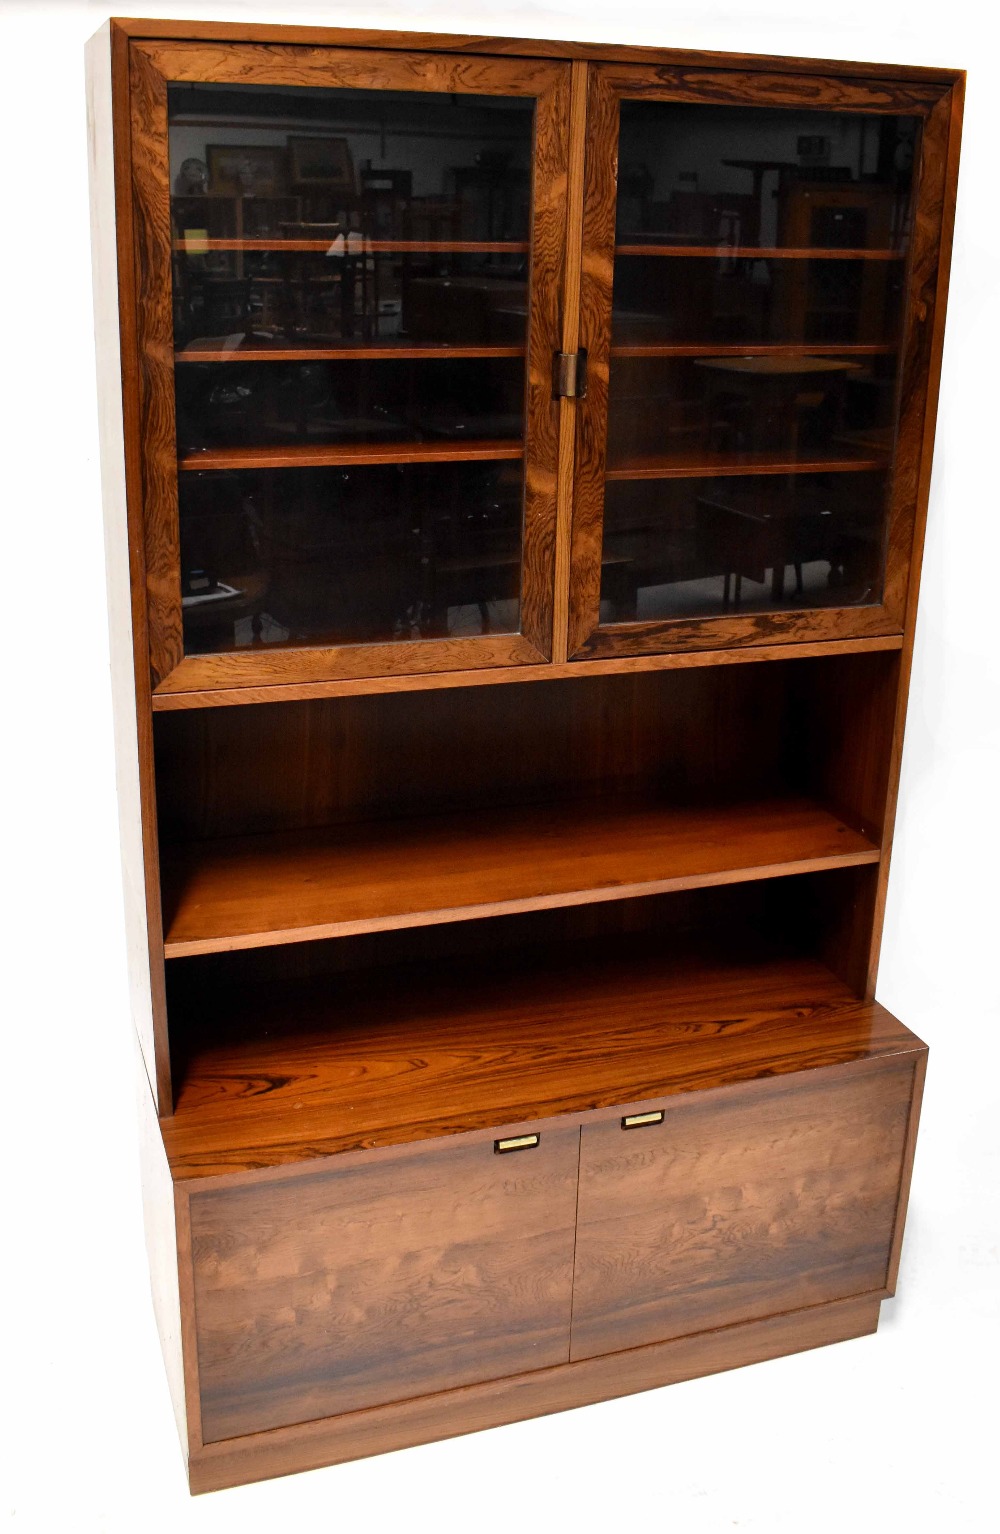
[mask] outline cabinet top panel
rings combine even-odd
[[[115,17],[111,21],[112,28],[128,38],[171,39],[230,42],[251,41],[307,45],[434,50],[469,53],[616,62],[659,63],[693,68],[738,67],[784,73],[821,72],[865,78],[887,78],[950,85],[965,76],[962,70],[950,68],[690,50],[555,39],[511,38],[480,34],[472,35],[426,32],[407,32],[246,23],[208,22]]]

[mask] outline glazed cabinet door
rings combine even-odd
[[[150,666],[160,693],[538,662],[551,654],[558,409],[551,390],[565,252],[568,66],[544,61],[467,58],[352,49],[133,42],[131,54],[131,142],[143,512]]]
[[[578,658],[893,633],[901,631],[924,456],[924,414],[937,284],[950,104],[934,86],[607,65],[591,71],[584,204],[581,341],[588,354],[588,391],[578,410],[576,499],[573,519],[569,654]]]
[[[536,1147],[496,1154],[493,1142],[447,1141],[398,1153],[353,1155],[319,1172],[194,1193],[189,1201],[203,1438],[210,1442],[567,1362],[580,1128],[555,1130],[543,1129]]]
[[[913,1057],[901,1063],[824,1070],[676,1097],[629,1129],[625,1119],[583,1126],[571,1357],[582,1359],[886,1288],[914,1079]]]

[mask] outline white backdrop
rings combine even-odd
[[[1000,1217],[997,1140],[1000,997],[995,966],[1000,765],[1000,499],[997,495],[1000,217],[997,34],[988,6],[968,0],[838,0],[807,15],[801,0],[561,3],[236,4],[127,4],[128,13],[536,35],[968,67],[970,79],[947,346],[912,694],[879,996],[931,1045],[931,1062],[898,1299],[885,1305],[879,1336],[614,1403],[270,1484],[188,1501],[150,1310],[141,1227],[113,771],[93,361],[82,43],[107,15],[107,3],[0,3],[2,137],[0,274],[0,622],[7,637],[3,660],[5,960],[0,1130],[3,1136],[2,1391],[8,1464],[0,1506],[16,1529],[50,1531],[262,1531],[282,1527],[514,1534],[525,1528],[604,1530],[636,1524],[687,1534],[735,1529],[795,1534],[993,1528]]]

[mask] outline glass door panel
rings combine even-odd
[[[536,60],[475,59],[357,50],[144,44],[133,45],[132,133],[136,162],[136,213],[143,249],[139,311],[151,665],[160,692],[537,662],[551,654],[559,408],[552,396],[552,355],[559,348],[565,239],[569,66]]]
[[[920,118],[917,114],[712,104],[631,98],[620,87],[613,100],[599,78],[591,98],[592,119],[611,118],[617,135],[617,180],[606,142],[590,134],[584,248],[584,313],[592,312],[590,428],[581,433],[582,472],[574,531],[573,653],[603,653],[636,637],[642,649],[713,643],[703,620],[732,621],[714,640],[725,644],[780,631],[782,613],[798,633],[858,629],[850,610],[869,609],[883,625],[915,166],[919,154]],[[601,188],[614,197],[614,227],[601,228]]]
[[[519,631],[524,427],[534,102],[532,98],[194,83],[171,85],[168,95],[173,226],[175,374],[184,649],[193,654],[261,646],[340,645]]]

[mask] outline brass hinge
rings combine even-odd
[[[553,398],[582,398],[586,397],[587,373],[587,351],[582,349],[576,353],[556,352],[553,358]]]

